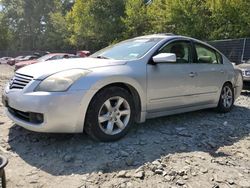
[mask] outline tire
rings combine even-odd
[[[232,107],[233,109],[234,99],[234,91],[231,84],[227,83],[225,83],[222,88],[222,90],[220,96],[219,102],[217,108],[218,111],[223,113],[227,113],[227,112],[231,111]]]
[[[107,142],[114,141],[118,140],[126,135],[134,121],[135,108],[132,96],[128,91],[122,88],[118,87],[109,87],[111,88],[106,88],[98,92],[91,101],[87,111],[85,122],[85,130],[88,135],[95,140],[100,141]]]

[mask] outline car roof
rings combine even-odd
[[[190,37],[179,35],[178,35],[171,33],[160,33],[158,34],[154,34],[142,36],[136,37],[133,39],[143,39],[158,38],[162,38],[162,40],[166,40],[165,41],[173,39],[178,39],[182,40],[180,39],[192,40],[194,42],[200,43],[213,49],[222,54],[219,50],[207,43],[203,41]]]
[[[136,39],[155,38],[170,39],[184,39],[196,41],[201,43],[208,44],[204,42],[197,39],[185,36],[173,34],[171,33],[158,33],[160,34],[155,34],[147,35],[136,37],[134,38]]]
[[[179,36],[171,33],[159,33],[157,34],[145,35],[143,36],[135,37],[135,39],[146,38],[164,38],[162,39],[171,37],[175,36]]]

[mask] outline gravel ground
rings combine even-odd
[[[94,142],[86,134],[41,134],[28,131],[13,124],[6,116],[2,105],[0,103],[0,154],[6,155],[10,161],[6,169],[8,187],[30,187],[45,188],[50,187],[54,188],[106,187],[174,187],[214,188],[233,187],[250,187],[250,91],[245,90],[236,102],[232,112],[225,114],[219,114],[212,110],[205,110],[149,120],[142,124],[135,124],[129,134],[122,140],[111,143],[102,143]],[[13,73],[12,67],[0,64],[0,91]]]

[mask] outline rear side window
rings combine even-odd
[[[196,62],[198,63],[213,64],[222,64],[222,58],[220,54],[214,50],[210,48],[203,45],[197,44],[195,44],[196,54],[197,54],[197,58]]]

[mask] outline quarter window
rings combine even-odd
[[[215,64],[221,64],[222,62],[222,58],[220,54],[219,54],[214,50],[199,44],[195,44],[195,46],[197,57],[197,63]]]

